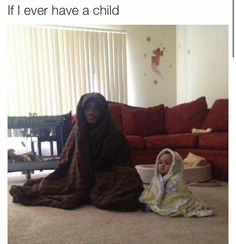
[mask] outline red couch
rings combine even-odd
[[[161,104],[157,106],[147,108],[133,107],[119,103],[109,102],[109,108],[113,118],[119,125],[126,135],[130,145],[134,165],[155,163],[156,156],[163,148],[168,147],[177,151],[184,158],[190,152],[206,158],[208,162],[212,165],[213,174],[213,178],[228,181],[228,99],[220,99],[216,100],[211,109],[208,109],[205,97],[201,97],[191,102],[182,104],[169,108]],[[205,134],[190,133],[193,128],[199,128],[203,129],[212,128],[212,132]]]

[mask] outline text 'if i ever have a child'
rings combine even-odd
[[[84,7],[80,9],[77,7],[70,7],[72,8],[66,7],[57,7],[53,5],[49,8],[50,7],[21,7],[21,5],[8,5],[8,15],[27,15],[25,16],[33,15],[33,16],[37,15],[41,16],[48,15],[69,15],[99,15],[119,15],[119,5],[114,6],[110,5],[104,5],[106,6],[100,5],[92,8],[86,7]]]

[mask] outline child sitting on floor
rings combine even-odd
[[[162,150],[157,157],[155,167],[154,176],[148,188],[144,190],[139,199],[140,202],[146,204],[146,208],[160,215],[167,216],[179,216],[190,217],[195,216],[200,217],[213,215],[213,210],[209,208],[206,204],[199,200],[193,197],[192,193],[184,182],[182,171],[183,171],[183,161],[180,155],[176,152],[167,148]]]

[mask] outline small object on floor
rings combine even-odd
[[[209,182],[212,178],[212,173],[211,166],[204,157],[202,157],[198,155],[196,155],[190,152],[187,156],[183,161],[184,167],[184,173],[185,183],[189,184],[192,183],[205,182]]]
[[[197,155],[190,152],[189,152],[187,156],[183,161],[184,167],[193,167],[207,165],[208,163],[206,159],[202,157]]]

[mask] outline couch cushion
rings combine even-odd
[[[115,120],[118,124],[122,129],[121,114],[121,106],[123,105],[113,103],[109,103],[108,106],[109,109],[112,117],[114,121]]]
[[[164,133],[164,116],[165,112],[163,104],[154,107],[144,108],[136,108],[127,106],[123,106],[121,110],[122,118],[122,124],[125,134],[130,135],[148,136],[149,135],[161,134]]]
[[[174,148],[192,148],[197,147],[198,143],[198,136],[195,135],[190,133],[182,133],[184,134],[165,135],[160,135],[145,137],[144,139],[146,148],[150,149],[159,148],[163,148],[167,147]]]
[[[203,129],[212,128],[214,132],[215,131],[219,131],[226,132],[228,131],[228,99],[220,99],[216,100],[208,114],[202,126]]]
[[[204,134],[200,136],[199,137],[199,148],[206,149],[217,149],[224,150],[228,149],[228,133],[220,132],[222,133],[218,132],[220,133]]]
[[[127,135],[126,137],[129,143],[130,148],[133,149],[144,149],[145,147],[144,138],[140,136]]]
[[[169,108],[166,109],[165,124],[166,132],[169,134],[174,134],[190,132],[192,128],[199,128],[203,125],[202,124],[206,117],[208,111],[207,109],[207,105],[205,97],[201,97],[189,103],[185,103]]]

